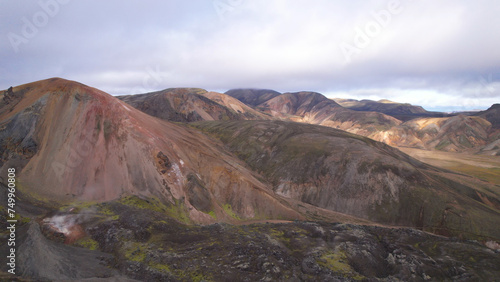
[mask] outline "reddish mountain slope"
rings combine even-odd
[[[3,153],[0,165],[3,172],[9,167],[18,167],[21,190],[33,197],[60,202],[89,201],[106,201],[132,194],[158,198],[165,202],[174,204],[196,222],[212,222],[216,220],[209,213],[223,221],[232,221],[235,217],[247,219],[260,215],[272,218],[301,218],[299,214],[289,208],[273,195],[272,191],[249,171],[242,162],[223,151],[222,146],[199,132],[163,121],[136,110],[123,102],[101,91],[75,82],[55,78],[14,87],[8,103],[3,99],[0,108],[1,147]]]

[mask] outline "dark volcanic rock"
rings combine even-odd
[[[185,226],[162,218],[160,214],[151,214],[148,210],[136,211],[140,218],[150,217],[149,223],[141,227],[149,230],[153,234],[151,238],[139,244],[133,237],[121,236],[110,252],[117,256],[118,268],[129,276],[134,278],[147,277],[154,279],[236,281],[295,281],[304,280],[313,281],[388,280],[392,281],[460,279],[473,280],[492,280],[500,274],[497,265],[500,261],[500,255],[476,243],[444,238],[413,229],[399,229],[331,223],[311,222],[296,222],[283,224],[257,224],[238,226],[223,224],[204,226]],[[115,234],[127,234],[133,226],[127,223],[130,217],[120,217],[114,226]],[[100,241],[101,246],[105,245],[106,238],[93,235],[93,239]],[[95,225],[94,230],[109,229],[102,224]]]
[[[18,228],[20,269],[25,279],[45,280],[74,279],[112,279],[123,281],[134,279],[145,281],[348,281],[354,280],[375,281],[400,281],[447,280],[492,281],[499,277],[500,254],[489,249],[476,242],[451,239],[408,228],[395,228],[319,222],[264,223],[238,226],[223,224],[200,226],[185,225],[173,220],[164,213],[152,210],[143,205],[133,206],[119,202],[93,205],[94,217],[88,220],[86,230],[90,240],[97,242],[98,251],[63,244],[47,238],[42,234],[36,221]],[[0,262],[5,265],[5,257]]]

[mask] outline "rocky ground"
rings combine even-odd
[[[425,280],[492,281],[500,277],[500,253],[474,241],[463,241],[429,234],[418,230],[319,222],[264,223],[244,225],[215,224],[203,226],[182,224],[170,218],[158,208],[153,209],[149,200],[134,199],[130,200],[61,209],[31,220],[18,229],[19,273],[23,275],[22,279],[39,281],[61,279],[73,279],[93,281],[98,278],[120,281],[134,280],[147,281],[350,281],[354,280],[375,281],[421,281]],[[71,244],[63,244],[65,235],[49,229],[41,217],[50,218],[55,215],[76,217],[83,214],[82,220],[73,220],[71,224],[78,224],[86,233]],[[4,258],[1,258],[2,271],[6,272]]]

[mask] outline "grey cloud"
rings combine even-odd
[[[355,40],[360,31],[367,33],[366,27],[377,23],[377,15],[385,15],[391,1],[301,1],[200,0],[196,1],[74,1],[59,5],[59,10],[25,43],[19,44],[17,54],[9,41],[9,33],[22,34],[26,19],[33,22],[34,16],[45,11],[37,2],[0,1],[0,63],[0,88],[55,76],[76,80],[115,94],[125,94],[181,86],[192,86],[221,91],[237,87],[259,87],[287,91],[311,90],[330,95],[341,94],[355,97],[394,98],[402,102],[409,101],[429,107],[456,104],[456,99],[472,99],[477,102],[472,106],[484,108],[499,98],[498,87],[500,80],[500,38],[496,35],[500,29],[500,6],[494,1],[399,1],[400,12],[391,14],[385,25],[347,62],[340,46],[343,42],[356,47]],[[41,3],[59,3],[64,0],[41,0]]]

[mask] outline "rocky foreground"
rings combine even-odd
[[[136,280],[147,281],[350,281],[354,280],[381,281],[415,281],[434,280],[475,281],[493,281],[500,276],[500,253],[473,241],[465,241],[433,235],[413,229],[370,226],[317,222],[261,223],[245,225],[215,224],[204,226],[182,224],[167,216],[159,204],[137,198],[130,198],[126,200],[75,208],[57,212],[58,218],[63,217],[73,218],[64,229],[65,233],[58,232],[40,218],[31,220],[19,229],[19,272],[27,280],[79,279],[102,278],[120,281]],[[85,232],[70,244],[67,239],[73,235],[65,231],[81,229]],[[55,218],[53,212],[44,219]]]

